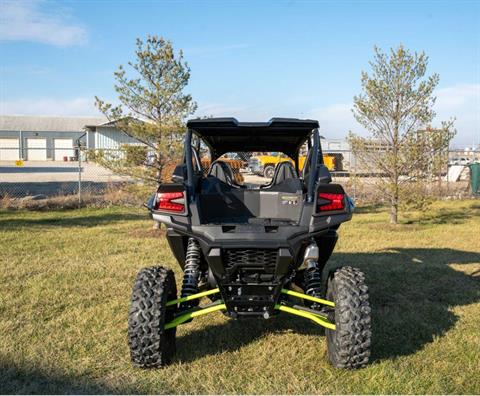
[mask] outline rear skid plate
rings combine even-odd
[[[279,311],[306,318],[311,320],[317,324],[328,329],[334,330],[336,329],[335,324],[330,322],[326,316],[322,313],[303,310],[297,307],[293,307],[282,303],[283,304],[276,304],[275,309]],[[205,307],[195,309],[195,310],[183,313],[176,317],[170,322],[165,325],[164,329],[170,329],[175,327],[196,317],[218,311],[226,310],[226,305],[220,300]],[[318,298],[301,293],[286,289],[282,289],[281,293],[335,308],[334,302]],[[176,305],[180,303],[197,299],[206,296],[219,293],[220,289],[216,288],[207,291],[176,299],[167,302],[167,307]]]

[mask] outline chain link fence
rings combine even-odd
[[[29,148],[29,158],[35,158],[30,160],[10,160],[0,159],[0,197],[22,198],[27,196],[40,198],[57,196],[78,195],[80,200],[82,194],[101,194],[110,189],[132,182],[130,178],[116,174],[110,170],[97,164],[89,159],[88,152],[77,148],[65,150],[65,149],[53,150],[53,160],[47,160],[43,149]]]
[[[88,151],[79,148],[59,149],[49,149],[48,161],[44,148],[29,147],[28,160],[13,160],[13,154],[9,155],[8,148],[2,148],[0,162],[0,197],[22,198],[27,197],[47,198],[51,197],[76,195],[80,201],[85,195],[100,195],[113,190],[119,190],[124,186],[139,183],[130,177],[119,175],[93,161]],[[262,152],[237,152],[225,154],[220,158],[231,170],[234,183],[254,187],[271,183],[279,162],[294,162],[282,153]],[[378,175],[367,174],[356,162],[353,153],[348,150],[323,150],[324,162],[331,172],[334,182],[342,184],[355,200],[366,202],[375,200],[372,187]],[[452,151],[440,174],[434,175],[430,182],[434,181],[431,195],[437,197],[456,196],[469,196],[469,179],[468,164],[480,160],[480,154],[467,156],[457,151]],[[205,176],[213,171],[210,153],[206,147],[199,146],[195,153],[194,161],[197,165],[197,170]],[[121,158],[127,154],[122,150],[110,150],[104,155]],[[306,151],[301,151],[299,161],[299,168],[301,170],[306,159]],[[172,172],[176,164],[170,164],[168,172]],[[151,153],[147,153],[146,163],[150,160]]]

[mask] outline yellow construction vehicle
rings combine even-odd
[[[293,163],[294,161],[283,153],[267,153],[265,154],[252,156],[248,162],[248,166],[250,171],[255,174],[265,176],[263,177],[269,178],[273,177],[276,165],[281,162],[288,161]],[[336,160],[336,156],[328,154],[323,154],[323,161],[326,167],[331,171],[335,171]],[[307,156],[299,156],[299,169],[302,170]]]

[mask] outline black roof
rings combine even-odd
[[[195,131],[214,152],[218,156],[226,152],[245,151],[279,151],[291,156],[295,154],[300,146],[307,138],[314,129],[319,127],[318,121],[306,119],[306,120],[287,118],[273,118],[266,122],[240,122],[233,118],[208,118],[204,119],[195,119],[187,121],[187,127]]]

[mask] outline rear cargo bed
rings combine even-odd
[[[207,192],[199,194],[199,199],[200,219],[202,224],[215,223],[220,223],[226,225],[230,223],[235,224],[258,224],[271,225],[296,224],[300,219],[303,202],[303,195],[301,191],[294,193],[267,191],[269,190],[253,190],[232,188],[213,192]]]

